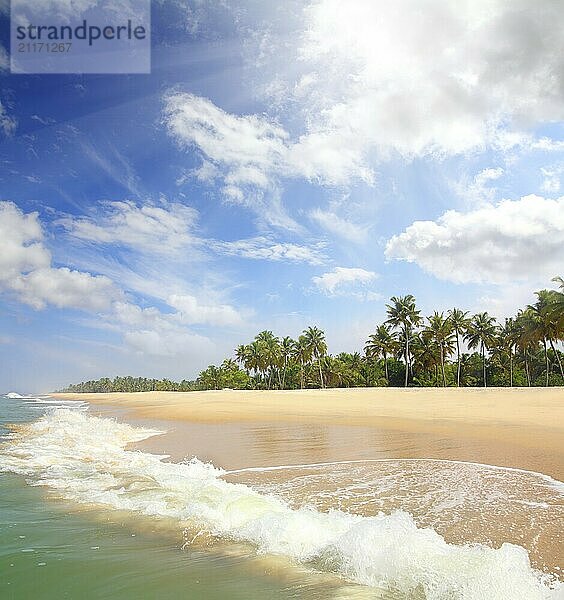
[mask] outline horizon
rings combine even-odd
[[[151,34],[152,72],[147,75],[12,75],[9,71],[9,37],[0,36],[0,180],[4,188],[0,202],[0,353],[0,380],[6,391],[49,391],[74,382],[135,373],[151,378],[192,379],[209,364],[218,363],[262,329],[295,337],[310,324],[325,331],[329,353],[361,351],[369,334],[385,319],[388,298],[413,293],[424,316],[456,307],[472,313],[486,311],[501,321],[533,301],[536,290],[557,288],[550,279],[562,274],[564,247],[564,39],[554,2],[480,3],[433,2],[424,14],[413,10],[416,2],[401,0],[394,9],[363,0],[349,5],[328,0],[291,3],[277,7],[250,0],[201,4],[182,0],[172,3],[153,2]]]

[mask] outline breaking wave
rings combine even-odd
[[[35,422],[17,427],[0,446],[0,470],[24,475],[31,484],[49,486],[67,499],[175,519],[181,527],[189,527],[229,540],[251,544],[261,553],[283,555],[317,569],[335,573],[347,580],[385,590],[396,596],[441,600],[562,599],[564,590],[561,583],[533,569],[525,548],[506,543],[497,549],[478,544],[468,545],[449,544],[433,528],[418,528],[412,516],[402,511],[368,517],[332,510],[325,512],[305,507],[295,509],[277,496],[260,492],[247,485],[224,481],[222,470],[194,459],[185,463],[165,462],[165,457],[126,449],[127,445],[163,432],[121,424],[111,419],[90,416],[84,412],[61,408],[53,410]]]

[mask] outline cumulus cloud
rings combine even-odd
[[[311,131],[303,142],[326,135],[327,147],[343,147],[360,156],[370,148],[395,150],[406,156],[463,152],[494,143],[498,130],[510,124],[517,128],[526,123],[564,118],[564,45],[559,26],[560,6],[552,0],[506,2],[485,0],[465,4],[454,0],[430,0],[422,11],[418,0],[403,0],[385,5],[367,0],[347,4],[334,0],[319,0],[305,9],[306,21],[299,54],[303,62],[317,75],[307,97],[315,101],[307,111]]]
[[[359,298],[360,299],[377,299],[381,296],[373,292],[360,289],[373,282],[377,277],[377,273],[360,268],[354,268],[336,267],[336,268],[319,276],[312,277],[312,280],[318,291],[329,296],[345,295]]]
[[[387,258],[416,263],[423,269],[439,278],[456,282],[502,283],[535,278],[544,279],[555,275],[561,270],[564,253],[564,197],[552,200],[530,194],[516,201],[506,200],[464,213],[452,210],[445,213],[436,221],[416,221],[403,232],[392,237],[387,243],[385,253]]]
[[[42,268],[20,276],[13,280],[10,285],[12,289],[18,293],[21,300],[37,309],[43,309],[48,305],[52,305],[58,308],[78,308],[82,310],[97,311],[105,310],[120,294],[111,280],[105,276],[97,275],[61,267],[62,268]]]
[[[0,202],[0,238],[3,242],[0,257],[0,290],[14,294],[19,300],[39,310],[49,306],[60,308],[73,308],[97,313],[96,326],[112,329],[120,333],[128,347],[135,351],[155,356],[194,356],[197,350],[211,351],[214,346],[209,339],[190,330],[186,325],[201,324],[222,326],[241,324],[242,318],[238,311],[230,305],[218,303],[203,303],[189,295],[173,295],[168,299],[173,312],[164,312],[155,307],[142,307],[129,301],[124,293],[109,277],[52,265],[51,254],[44,244],[44,236],[37,212],[26,214],[11,202]],[[128,239],[131,244],[146,245],[144,224],[151,224],[153,218],[166,223],[167,216],[151,209],[145,212],[127,203],[125,210],[132,221],[132,233]],[[108,227],[99,229],[92,223],[92,228],[79,231],[87,231],[92,239],[109,242],[123,225],[121,220],[110,217]]]
[[[195,349],[208,352],[212,347],[211,341],[206,337],[192,332],[184,326],[178,313],[164,313],[154,307],[143,308],[128,302],[115,302],[113,309],[113,314],[109,317],[123,332],[123,339],[129,347],[136,352],[154,356],[174,356],[194,354]]]
[[[324,244],[320,243],[311,246],[297,244],[286,242],[277,242],[268,237],[259,236],[257,237],[233,241],[220,241],[210,242],[210,246],[218,253],[250,259],[289,262],[301,262],[313,265],[320,265],[326,263],[326,257],[323,253]]]
[[[188,355],[195,357],[204,353],[208,353],[214,347],[209,339],[203,336],[191,333],[185,330],[178,328],[170,328],[166,330],[141,330],[129,331],[124,334],[124,340],[132,350],[143,355],[153,356],[170,357]]]
[[[297,178],[329,186],[375,182],[374,169],[388,158],[444,157],[488,150],[507,152],[514,149],[548,151],[562,150],[562,142],[530,134],[531,126],[564,119],[564,39],[560,32],[561,9],[555,0],[526,1],[480,0],[462,3],[457,0],[429,0],[422,11],[419,0],[405,0],[384,4],[366,0],[345,3],[338,0],[316,0],[294,6],[298,16],[273,22],[266,32],[262,21],[242,27],[255,51],[251,54],[269,107],[267,114],[231,114],[207,99],[175,90],[165,94],[163,120],[170,134],[181,147],[196,149],[203,157],[202,177],[217,183],[219,173],[223,198],[253,210],[264,221],[278,227],[297,228],[280,203],[270,201],[286,178]],[[312,215],[326,229],[351,240],[357,232],[338,220],[342,215],[329,212]],[[480,180],[467,182],[468,194],[492,202],[495,191],[485,172]],[[289,35],[296,43],[286,44]]]
[[[24,214],[14,203],[2,201],[0,205],[0,237],[3,246],[0,255],[0,288],[16,294],[20,300],[39,310],[50,304],[59,307],[79,308],[93,311],[107,309],[113,301],[120,297],[121,293],[108,278],[65,268],[55,268],[51,266],[51,254],[43,243],[43,232],[36,213]]]
[[[212,304],[200,302],[195,296],[184,294],[183,295],[173,294],[168,298],[168,304],[178,311],[178,315],[181,321],[188,324],[207,324],[221,326],[239,325],[243,322],[240,313],[233,306],[226,304]]]
[[[169,253],[184,247],[193,241],[193,229],[198,217],[196,210],[182,204],[163,201],[159,204],[137,204],[131,201],[107,202],[100,207],[96,215],[89,217],[65,217],[58,222],[73,236],[87,241],[128,246],[144,252]]]

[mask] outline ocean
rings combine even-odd
[[[0,396],[0,599],[57,598],[367,598],[429,600],[563,599],[564,588],[560,581],[564,495],[562,484],[542,474],[452,461],[412,460],[384,460],[263,467],[228,471],[190,457],[180,462],[130,448],[132,444],[161,433],[156,429],[137,427],[93,414],[86,403]]]

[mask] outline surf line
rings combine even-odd
[[[397,462],[428,462],[466,465],[493,470],[534,475],[544,480],[557,488],[560,492],[564,494],[564,482],[563,482],[543,473],[519,468],[493,465],[468,461],[430,458],[382,458],[380,459],[363,459],[303,464],[282,465],[262,467],[250,467],[226,471],[222,475],[228,475],[249,472],[264,472],[305,468],[313,468],[318,467],[368,463]]]

